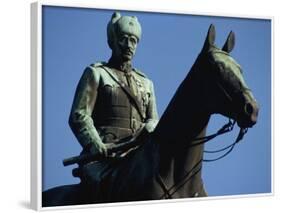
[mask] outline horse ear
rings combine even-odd
[[[203,49],[205,50],[210,48],[210,46],[214,45],[216,34],[215,27],[212,23],[209,28],[208,32],[204,45]]]
[[[222,49],[224,51],[229,53],[233,50],[235,43],[235,36],[234,32],[231,31],[228,36],[226,41]]]

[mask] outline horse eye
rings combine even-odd
[[[224,64],[223,63],[220,63],[219,62],[218,67],[220,71],[224,71]]]

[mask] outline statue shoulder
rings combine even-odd
[[[106,62],[97,62],[92,64],[91,64],[85,69],[88,70],[86,69],[90,70],[90,72],[94,75],[101,75],[103,72],[103,67],[106,66]]]
[[[94,63],[88,66],[93,70],[104,66],[106,66],[106,62],[98,62]]]
[[[103,71],[102,67],[107,63],[101,62],[96,62],[98,63],[94,63],[87,66],[84,71],[83,76],[86,78],[92,78],[97,80],[95,81],[99,81],[100,77],[103,75],[102,69]]]
[[[135,73],[144,78],[148,78],[144,73],[139,70],[135,68],[133,68],[133,71],[135,71]]]

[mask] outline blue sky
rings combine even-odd
[[[136,15],[141,23],[143,32],[134,61],[134,66],[146,73],[154,82],[158,110],[160,117],[180,83],[187,74],[203,45],[209,25],[213,23],[217,31],[216,42],[217,46],[222,46],[229,32],[233,30],[236,35],[236,44],[231,54],[243,68],[245,80],[259,103],[260,110],[258,123],[248,133],[242,142],[237,145],[231,154],[219,161],[211,163],[204,163],[203,172],[203,178],[208,195],[229,195],[271,192],[271,24],[271,20],[229,18],[205,16],[131,12],[123,11],[122,15]],[[111,10],[104,10],[58,7],[44,7],[43,14],[43,190],[56,186],[75,183],[79,180],[72,177],[71,171],[74,166],[63,168],[62,159],[80,154],[81,148],[67,124],[75,89],[85,66],[98,61],[107,61],[110,56],[111,52],[107,45],[106,26],[112,14]],[[206,149],[216,149],[234,141],[239,130],[237,126],[233,132],[212,141],[206,145]],[[220,115],[216,115],[211,118],[208,128],[209,134],[218,130],[228,119]]]

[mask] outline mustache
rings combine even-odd
[[[128,53],[132,55],[133,54],[133,50],[132,50],[128,48],[124,49],[122,49],[122,53]]]
[[[134,52],[133,49],[129,47],[125,47],[119,44],[119,47],[122,52],[122,53],[126,53],[127,52],[131,54],[135,53]]]

